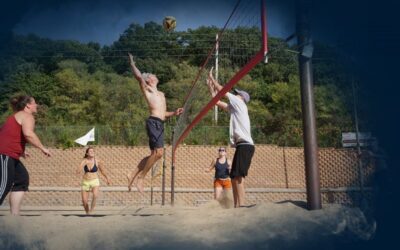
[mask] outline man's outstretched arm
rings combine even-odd
[[[214,85],[209,78],[208,80],[207,78],[206,83],[207,85],[210,93],[212,97],[215,97],[216,95],[216,91],[214,87]]]
[[[208,76],[207,83],[209,90],[213,98],[214,97],[215,97],[217,93],[218,92],[223,88],[214,78],[212,73],[213,69],[212,67],[211,69]],[[219,100],[216,104],[217,106],[226,111],[228,111],[228,104],[224,102]],[[226,97],[226,94],[225,95]]]
[[[141,73],[139,69],[136,66],[135,62],[131,53],[128,53],[130,64],[131,68],[135,78],[139,81],[140,85],[141,88],[143,92],[145,92],[147,85],[147,84],[143,78]]]
[[[213,67],[212,67],[209,72],[208,78],[211,82],[213,85],[215,91],[218,92],[222,90],[223,86],[219,84],[219,83],[213,76]]]
[[[168,118],[172,116],[178,116],[183,113],[184,109],[183,108],[179,108],[175,111],[171,112],[172,111],[167,111],[165,115],[166,118]]]

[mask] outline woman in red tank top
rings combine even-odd
[[[29,175],[25,167],[19,159],[29,155],[25,153],[25,144],[28,142],[42,151],[45,155],[50,156],[49,150],[43,146],[38,137],[34,132],[35,120],[33,114],[37,112],[37,105],[34,98],[30,96],[18,96],[10,100],[11,105],[15,113],[7,118],[5,122],[0,129],[0,206],[7,195],[11,190],[10,199],[10,210],[13,215],[19,215],[21,204],[24,194],[28,189],[29,183]]]

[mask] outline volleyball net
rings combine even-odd
[[[215,41],[208,54],[204,59],[184,101],[184,113],[180,115],[173,132],[172,147],[173,152],[172,159],[175,163],[175,153],[179,146],[185,139],[193,128],[201,121],[209,123],[217,117],[210,112],[221,98],[245,77],[251,69],[263,60],[267,62],[268,55],[266,7],[265,1],[242,0],[237,2],[227,21],[224,26],[215,36]],[[213,68],[212,74],[219,83],[225,87],[212,98],[206,83],[211,68]]]

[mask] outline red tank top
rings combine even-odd
[[[20,156],[24,153],[26,141],[22,131],[22,127],[16,120],[14,114],[13,116],[8,117],[6,121],[0,129],[0,154],[3,154],[13,158],[19,160]]]

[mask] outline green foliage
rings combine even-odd
[[[12,42],[0,50],[0,94],[1,122],[12,112],[8,106],[8,100],[13,94],[22,93],[33,95],[41,106],[40,111],[37,115],[37,132],[47,144],[64,147],[77,145],[72,141],[87,132],[94,125],[98,136],[95,144],[147,145],[147,138],[144,122],[149,113],[138,83],[131,75],[126,52],[132,52],[142,72],[154,72],[160,80],[159,89],[165,93],[168,110],[174,110],[184,104],[184,100],[196,77],[200,66],[215,41],[215,36],[218,31],[217,27],[203,27],[183,32],[166,33],[160,24],[151,22],[144,25],[132,24],[126,29],[119,39],[110,46],[102,46],[92,42],[85,44],[74,41],[56,41],[40,38],[34,35],[24,36],[15,35]],[[296,53],[282,39],[269,38],[270,60],[268,64],[260,63],[236,85],[250,93],[251,101],[248,106],[255,142],[294,146],[302,146],[302,126],[300,86]],[[350,88],[351,77],[335,50],[325,45],[316,44],[316,58],[329,57],[329,60],[316,60],[314,65],[315,79],[315,104],[317,116],[318,136],[320,146],[340,146],[340,132],[352,129],[351,111],[352,98]],[[229,114],[220,110],[218,126],[214,124],[212,111],[196,126],[183,143],[192,144],[215,144],[224,145],[228,143],[228,134]],[[233,40],[237,40],[236,36],[246,34],[246,39],[241,40],[241,47],[249,47],[250,43],[257,42],[259,35],[257,29],[239,27],[234,30],[226,30],[225,34]],[[234,58],[220,63],[232,65],[229,69],[220,72],[220,82],[226,82],[241,66],[242,58]],[[199,97],[193,101],[192,106],[200,108],[209,97],[208,93],[199,93]],[[175,124],[177,118],[172,118],[166,122],[166,142],[170,140],[172,128]]]

